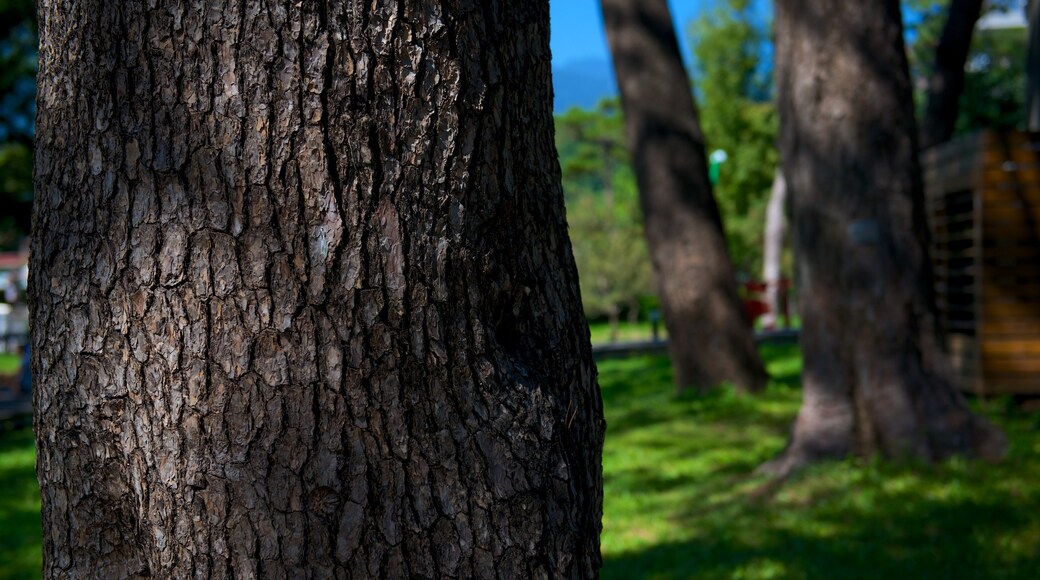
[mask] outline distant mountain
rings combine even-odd
[[[553,80],[555,93],[554,112],[563,112],[572,107],[590,108],[596,105],[603,98],[617,95],[617,88],[611,63],[604,59],[584,59],[553,66]]]

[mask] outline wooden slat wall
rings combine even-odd
[[[964,387],[981,394],[1040,394],[1040,133],[1007,133],[985,132],[927,151],[923,156],[939,312],[953,361]]]

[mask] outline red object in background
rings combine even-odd
[[[770,312],[769,304],[763,299],[768,287],[767,283],[755,280],[751,280],[742,284],[742,299],[744,314],[749,325],[754,326],[757,319]],[[790,319],[788,307],[787,295],[790,289],[790,281],[782,278],[779,282],[779,291],[778,296],[779,312],[775,313],[778,319],[783,318],[783,328],[790,328]],[[774,330],[774,328],[766,328],[766,330]]]

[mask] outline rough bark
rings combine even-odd
[[[775,175],[767,208],[763,247],[763,281],[766,286],[764,298],[769,310],[761,319],[764,328],[771,329],[776,327],[778,314],[782,308],[780,298],[782,275],[782,259],[787,231],[787,187],[782,171],[778,169]]]
[[[964,88],[965,78],[965,66],[970,50],[974,29],[982,10],[983,0],[952,0],[949,7],[947,18],[938,43],[932,72],[928,79],[926,107],[921,124],[921,148],[927,148],[948,141],[954,133],[959,109],[959,100]]]
[[[122,2],[47,0],[40,3],[41,34],[35,236],[32,251],[33,361],[44,539],[44,573],[47,578],[218,578],[593,577],[599,568],[603,416],[565,223],[559,170],[553,145],[547,2],[191,2]]]
[[[1027,7],[1029,38],[1027,53],[1027,128],[1031,131],[1040,131],[1040,0],[1031,0]]]
[[[972,414],[952,383],[952,374],[937,337],[913,108],[898,0],[851,2],[840,0],[780,0],[776,10],[777,68],[782,166],[791,190],[793,235],[801,300],[804,398],[788,450],[767,468],[782,475],[811,460],[857,453],[936,460],[959,452],[998,458],[1005,446],[1002,434],[984,420]]]
[[[605,24],[620,90],[628,137],[639,188],[647,238],[664,319],[669,335],[669,347],[679,388],[695,387],[705,390],[730,381],[740,390],[757,391],[764,387],[768,377],[755,347],[749,324],[745,321],[727,248],[721,219],[708,178],[704,141],[666,0],[602,0]]]

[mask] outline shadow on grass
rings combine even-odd
[[[604,458],[605,503],[603,545],[605,578],[1021,578],[1035,578],[1040,567],[1040,456],[1040,416],[1017,411],[1011,406],[987,409],[1011,439],[1011,458],[999,465],[954,461],[934,466],[851,460],[816,466],[775,489],[752,471],[782,449],[800,402],[801,365],[796,346],[768,345],[762,349],[774,380],[768,391],[756,396],[740,396],[727,389],[705,395],[675,395],[667,356],[604,363],[601,376],[608,427]]]
[[[34,469],[35,460],[31,429],[0,432],[0,578],[39,578],[41,573],[41,528],[39,490]]]
[[[673,419],[678,413],[697,421],[715,421],[746,416],[750,413],[758,416],[759,424],[786,433],[789,428],[790,417],[785,413],[772,416],[761,408],[758,397],[735,395],[731,389],[723,388],[704,394],[691,390],[680,393],[676,392],[671,364],[667,356],[657,355],[607,361],[600,364],[600,381],[607,410],[610,435],[615,436]],[[781,392],[800,389],[801,379],[801,361],[797,344],[767,344],[759,347],[771,375],[770,391]]]
[[[719,507],[714,516],[689,520],[688,525],[698,527],[695,540],[655,544],[645,549],[605,557],[603,578],[730,578],[734,577],[753,578],[1035,578],[1040,566],[1040,557],[1035,550],[1000,552],[999,538],[1023,533],[1037,539],[1028,514],[1003,501],[944,502],[897,496],[867,512],[852,510],[829,510],[801,522],[793,522],[787,506],[740,507],[741,517],[732,518],[730,506]]]

